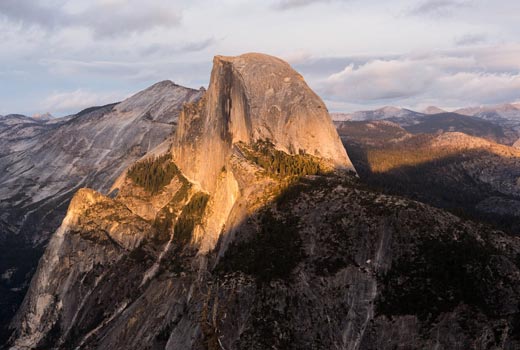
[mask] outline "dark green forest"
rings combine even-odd
[[[167,152],[167,154],[157,157],[150,158],[137,162],[128,170],[127,175],[135,184],[143,188],[153,195],[158,193],[165,186],[170,183],[173,178],[179,173],[179,169],[177,167],[171,160],[171,154]]]
[[[300,176],[320,174],[324,171],[318,159],[312,156],[307,154],[301,149],[297,155],[290,155],[282,151],[275,149],[273,144],[268,140],[260,140],[252,145],[252,150],[244,149],[245,156],[250,160],[266,170],[271,175],[277,177]]]

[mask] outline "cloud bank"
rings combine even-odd
[[[433,55],[408,55],[392,59],[373,59],[359,65],[349,64],[341,71],[331,74],[320,83],[320,91],[331,99],[354,104],[377,105],[393,104],[398,105],[417,105],[424,101],[436,101],[439,106],[450,107],[511,102],[520,99],[520,66],[517,62],[509,61],[509,57],[520,57],[520,46],[515,47],[483,49],[467,51],[455,51]]]
[[[79,111],[88,107],[99,106],[120,101],[127,97],[121,93],[102,93],[82,90],[81,88],[73,91],[59,92],[55,92],[48,96],[42,101],[41,108],[44,110],[51,110],[60,113],[72,110]]]

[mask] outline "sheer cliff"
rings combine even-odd
[[[289,155],[304,154],[315,157],[326,167],[355,171],[349,159],[323,102],[307,85],[301,76],[286,63],[275,57],[253,53],[235,57],[215,56],[208,92],[200,101],[185,108],[181,114],[175,143],[172,149],[173,159],[187,178],[196,183],[204,190],[213,195],[217,202],[210,202],[216,209],[208,220],[208,234],[204,236],[206,251],[216,242],[216,234],[225,225],[232,227],[234,223],[225,221],[231,218],[239,222],[248,211],[243,209],[252,201],[246,198],[258,184],[254,179],[247,179],[242,169],[234,169],[235,159],[244,157],[240,146],[251,146],[263,141],[269,142],[272,147]],[[242,196],[239,213],[235,202]]]
[[[247,54],[237,57],[215,56],[209,89],[203,99],[191,108],[185,109],[180,118],[178,135],[173,152],[175,161],[189,177],[200,183],[202,187],[210,191],[214,189],[217,175],[229,156],[234,144],[240,143],[251,144],[260,140],[270,140],[275,148],[292,155],[301,152],[319,157],[333,166],[354,170],[343,147],[324,104],[321,100],[307,85],[301,76],[286,63],[275,57],[258,54]],[[213,157],[206,157],[209,151]]]
[[[154,153],[131,166],[113,187],[118,194],[112,198],[85,188],[76,193],[65,218],[49,244],[23,304],[10,327],[12,332],[9,343],[12,349],[269,349],[398,349],[421,348],[451,349],[512,348],[519,347],[520,239],[417,202],[382,194],[369,188],[358,179],[322,102],[289,65],[272,56],[248,54],[236,57],[215,57],[209,89],[198,102],[184,106],[172,147],[160,154]]]

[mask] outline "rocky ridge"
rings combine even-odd
[[[0,275],[7,273],[0,281],[0,297],[6,304],[0,309],[0,335],[19,305],[45,246],[63,219],[72,196],[80,187],[90,187],[102,193],[108,193],[115,179],[132,163],[153,150],[161,143],[166,143],[167,149],[183,103],[196,101],[201,96],[201,91],[181,87],[168,80],[154,85],[120,103],[86,109],[75,115],[47,120],[36,119],[18,115],[10,115],[0,118],[0,168],[4,170],[0,175]]]
[[[457,132],[462,132],[474,136],[485,138],[502,144],[511,145],[517,140],[520,134],[520,129],[518,123],[520,114],[514,105],[506,106],[470,108],[463,109],[452,112],[447,112],[439,108],[431,106],[422,112],[418,112],[407,109],[388,106],[379,109],[349,113],[332,113],[335,123],[353,121],[369,121],[384,120],[394,122],[413,134],[424,133]]]

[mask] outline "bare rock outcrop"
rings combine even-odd
[[[314,156],[332,169],[354,170],[323,102],[307,85],[302,76],[292,69],[289,64],[275,57],[256,53],[250,53],[235,57],[215,56],[209,89],[199,102],[186,106],[180,116],[175,142],[172,148],[173,159],[187,178],[212,195],[204,238],[200,240],[202,252],[212,249],[223,227],[233,227],[239,224],[251,210],[244,210],[254,199],[240,197],[260,183],[255,179],[240,183],[237,178],[237,156],[241,158],[237,145],[251,146],[260,141],[268,140],[274,148],[290,155],[305,154]]]
[[[123,205],[90,189],[80,189],[71,201],[67,214],[60,227],[53,236],[40,263],[22,307],[23,312],[15,320],[20,326],[21,337],[17,339],[16,348],[32,348],[48,338],[59,321],[63,326],[63,333],[70,331],[67,326],[74,324],[83,304],[89,297],[93,286],[97,285],[101,277],[98,273],[100,267],[109,265],[124,257],[123,252],[134,250],[143,240],[153,235],[154,231],[150,224],[134,214]],[[84,287],[91,284],[88,289]]]

